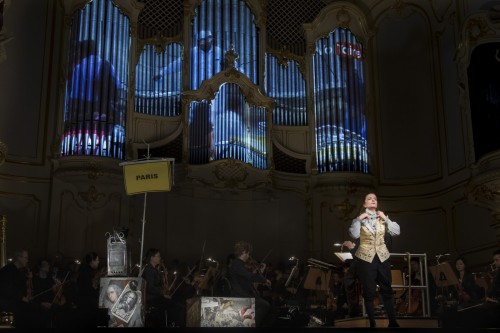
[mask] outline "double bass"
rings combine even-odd
[[[399,305],[398,312],[401,315],[418,315],[422,314],[422,306],[420,296],[420,291],[417,289],[408,289],[405,293],[405,298],[401,304]]]
[[[417,288],[411,288],[412,285],[420,285],[420,279],[413,277],[413,278],[407,275],[406,278],[406,284],[408,285],[408,289],[405,290],[402,296],[403,299],[398,308],[398,313],[401,315],[422,315],[421,291]],[[409,283],[411,281],[411,286]]]

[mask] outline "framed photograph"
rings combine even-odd
[[[145,285],[143,278],[113,277],[101,278],[100,284],[101,288],[100,292],[99,305],[100,308],[107,308],[110,318],[108,327],[144,327],[144,315],[143,308]]]

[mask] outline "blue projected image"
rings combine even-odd
[[[202,30],[196,35],[194,37],[197,43],[191,50],[191,88],[196,89],[199,87],[202,81],[208,79],[223,69],[224,54],[222,50],[215,42],[213,34],[210,30]]]
[[[82,155],[99,156],[121,159],[124,157],[125,145],[125,127],[127,103],[129,68],[128,70],[130,45],[128,17],[121,13],[111,0],[96,0],[87,3],[84,7],[74,11],[70,32],[68,55],[68,71],[64,104],[64,128],[61,143],[60,156]]]
[[[94,40],[83,40],[76,43],[72,56],[73,64],[70,68],[67,84],[67,96],[68,100],[65,115],[65,129],[61,150],[61,155],[93,155],[110,156],[112,149],[120,157],[122,153],[120,143],[124,141],[125,115],[124,99],[125,92],[122,84],[117,76],[115,68],[110,62],[100,57]]]
[[[181,97],[182,75],[182,68],[180,65],[182,62],[182,46],[177,43],[170,43],[165,49],[164,53],[158,53],[154,45],[146,45],[144,51],[141,55],[138,63],[136,67],[135,92],[135,100],[134,111],[139,113],[162,116],[178,116],[181,112]],[[173,72],[165,76],[158,74],[154,75],[158,68],[162,68],[161,72],[169,66],[176,67],[175,63],[179,63],[178,72]],[[167,67],[161,65],[167,63]]]
[[[216,98],[211,101],[193,102],[191,105],[189,123],[189,136],[190,164],[203,164],[213,160],[229,159],[230,158],[249,163],[258,168],[265,168],[267,164],[267,129],[266,112],[264,108],[249,106],[246,102],[237,85],[229,84],[222,86]]]
[[[313,57],[314,97],[314,111],[316,123],[316,140],[317,162],[320,172],[345,171],[358,171],[367,172],[368,162],[368,155],[367,151],[363,65],[363,47],[349,31],[350,30],[338,28],[327,37],[318,40],[316,44],[316,51]]]
[[[191,85],[192,89],[197,89],[202,81],[211,77],[222,70],[224,57],[222,49],[214,43],[214,36],[210,30],[201,30],[195,37],[196,44],[191,50],[191,72],[192,81]],[[158,81],[164,78],[165,76],[181,72],[183,59],[180,57],[176,57],[175,59],[159,70],[159,72],[153,76],[153,81]]]

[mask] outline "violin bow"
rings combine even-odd
[[[200,261],[199,266],[199,273],[201,273],[202,266],[203,260],[205,249],[206,244],[206,240],[205,239],[203,245],[202,249]]]
[[[265,261],[269,256],[272,252],[274,250],[272,249],[271,248],[263,258],[261,262],[261,263],[265,262]]]
[[[51,303],[52,304],[53,304],[58,296],[62,293],[62,289],[69,275],[70,271],[68,271],[65,276],[59,287],[59,288]]]
[[[191,269],[189,271],[178,284],[171,294],[169,295],[172,297],[178,289],[184,282],[187,277],[189,277],[196,268],[197,267],[196,265]]]

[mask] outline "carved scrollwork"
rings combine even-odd
[[[104,193],[98,191],[96,187],[93,185],[91,185],[88,190],[87,192],[78,192],[78,197],[84,201],[87,205],[87,209],[89,209],[96,208],[100,203],[102,204],[106,196]]]
[[[496,228],[500,226],[500,172],[486,172],[473,178],[466,188],[466,194],[469,200],[476,205],[488,209],[491,214],[494,218],[496,222]]]
[[[0,141],[0,165],[1,165],[5,162],[7,155],[8,151],[8,147],[7,146],[4,142]]]
[[[336,17],[339,23],[339,26],[345,29],[348,29],[350,25],[351,17],[348,11],[343,8],[341,8],[337,13]]]
[[[477,19],[472,19],[468,22],[466,27],[469,40],[475,42],[480,39],[487,35],[490,30],[488,23],[484,18],[475,18]]]
[[[345,221],[351,219],[352,217],[351,215],[354,210],[356,207],[356,205],[351,203],[349,199],[350,198],[346,198],[341,202],[334,204],[334,206],[335,210],[341,219]]]
[[[7,34],[6,29],[3,28],[4,14],[6,10],[6,9],[10,4],[10,0],[0,0],[0,63],[4,62],[7,58],[7,52],[6,54],[5,44],[11,40],[14,38],[12,36]]]
[[[203,165],[197,166],[193,165],[189,167],[189,174],[188,178],[195,180],[209,187],[216,189],[220,189],[224,188],[231,189],[247,190],[269,185],[271,183],[270,179],[269,172],[255,169],[248,165],[240,161],[232,159],[218,161],[212,162],[208,165]],[[212,168],[212,172],[207,174],[207,168]],[[213,176],[206,176],[211,174]]]
[[[219,181],[224,182],[226,186],[232,188],[237,187],[239,183],[243,183],[248,176],[248,173],[244,166],[240,163],[236,163],[236,160],[230,159],[224,162],[223,162],[216,166],[214,173],[216,177]]]
[[[98,179],[98,178],[103,176],[103,174],[104,174],[102,169],[99,165],[98,163],[92,161],[89,163],[89,167],[88,178],[93,180]]]

